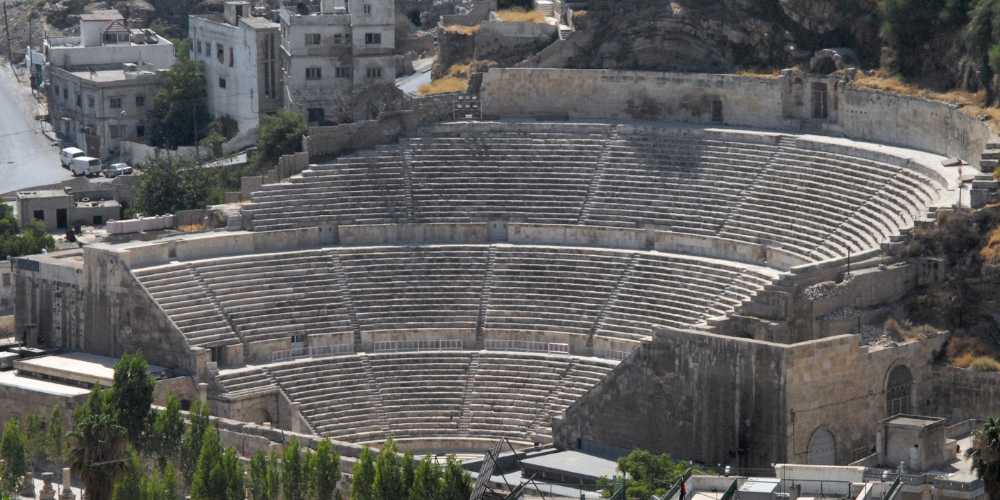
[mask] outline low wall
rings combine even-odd
[[[789,69],[779,77],[764,77],[729,75],[528,68],[493,68],[485,74],[481,97],[486,117],[562,117],[574,119],[638,119],[706,124],[713,123],[745,127],[797,131],[821,130],[827,134],[926,151],[949,157],[957,157],[976,165],[992,135],[987,125],[948,103],[852,87],[846,80],[802,74]],[[813,115],[814,105],[825,94],[826,116]],[[814,86],[826,90],[819,94]]]
[[[497,0],[480,0],[469,12],[462,14],[442,15],[439,24],[442,26],[457,25],[472,26],[488,18],[490,13],[497,10]]]
[[[149,242],[139,242],[116,245],[98,244],[90,246],[87,250],[116,254],[131,268],[138,268],[169,263],[176,260],[194,260],[255,253],[289,251],[319,247],[319,232],[317,228],[300,229],[268,232],[223,232],[189,235],[182,239],[172,239]]]
[[[197,148],[193,146],[182,146],[175,149],[165,149],[134,142],[126,141],[121,141],[120,146],[120,156],[121,160],[132,165],[140,166],[160,158],[171,158],[192,159],[199,158],[203,160],[211,159],[211,148]]]
[[[945,365],[934,366],[933,379],[937,397],[930,401],[929,415],[944,417],[954,422],[975,418],[983,418],[1000,414],[1000,372],[982,372]]]
[[[124,234],[148,231],[160,230],[173,227],[175,226],[175,217],[172,215],[160,215],[162,216],[145,217],[141,217],[137,219],[131,219],[115,221],[111,221],[106,224],[106,228],[109,234]]]
[[[307,136],[304,141],[304,149],[308,154],[309,160],[314,162],[319,159],[326,158],[353,151],[373,148],[378,145],[395,143],[402,133],[410,127],[406,124],[408,112],[399,112],[374,120],[368,120],[331,126],[309,127]]]
[[[368,245],[408,243],[451,243],[462,244],[485,243],[489,242],[489,232],[488,225],[484,223],[452,224],[443,223],[439,224],[388,224],[366,225],[344,225],[338,226],[338,236],[340,244],[347,245]]]

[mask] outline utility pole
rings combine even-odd
[[[4,0],[3,5],[3,11],[4,25],[6,37],[8,57],[8,63],[12,65],[14,64],[12,50],[10,32],[7,13],[7,4],[6,0]]]

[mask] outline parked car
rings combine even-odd
[[[133,173],[133,168],[125,163],[114,163],[109,166],[102,171],[103,176],[109,178],[114,178],[121,175],[129,175]]]
[[[89,177],[99,175],[103,169],[103,165],[100,159],[87,156],[79,156],[74,158],[73,159],[70,168],[74,176],[84,175]]]
[[[71,167],[73,159],[78,157],[85,156],[85,152],[79,148],[73,147],[68,147],[61,150],[61,162],[63,167],[68,169]]]

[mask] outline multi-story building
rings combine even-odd
[[[203,62],[207,86],[209,112],[216,117],[229,116],[238,122],[240,132],[258,128],[260,114],[277,111],[282,105],[282,88],[279,51],[280,43],[279,25],[264,18],[252,16],[249,2],[226,2],[223,15],[189,15],[189,38],[191,42],[192,58]]]
[[[353,115],[353,97],[361,88],[376,82],[391,82],[396,78],[395,51],[395,6],[392,0],[323,0],[284,5],[280,8],[281,50],[285,90],[284,108],[303,113],[311,124],[341,121],[345,115]]]
[[[142,140],[145,134],[147,113],[161,84],[159,72],[172,66],[175,61],[174,47],[169,41],[150,30],[129,29],[121,15],[116,10],[81,15],[79,37],[47,37],[44,43],[45,56],[48,62],[47,75],[50,118],[56,131],[66,143],[78,146],[92,156],[106,157],[117,153],[121,140]]]

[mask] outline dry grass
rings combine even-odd
[[[949,339],[946,350],[946,355],[951,365],[961,368],[969,368],[975,360],[982,358],[991,359],[995,359],[996,351],[989,343],[982,339],[977,337],[953,337]]]
[[[975,371],[986,372],[995,372],[1000,371],[1000,362],[999,362],[993,358],[985,356],[981,356],[972,360],[968,367]]]
[[[470,26],[458,25],[448,25],[443,28],[444,31],[450,33],[457,33],[465,35],[472,35],[476,33],[481,29],[479,25]]]
[[[464,92],[468,89],[470,64],[455,64],[450,67],[446,76],[442,78],[435,80],[428,84],[421,85],[418,90],[418,94],[423,95],[428,95],[457,92]]]
[[[982,258],[984,263],[992,265],[1000,264],[1000,228],[995,228],[989,233],[986,244],[982,248],[979,253]]]
[[[767,71],[755,70],[742,70],[737,73],[738,76],[747,77],[767,79],[776,79],[780,78],[781,74],[779,69],[776,69]]]
[[[505,22],[517,22],[540,23],[545,23],[545,15],[540,11],[536,10],[514,9],[496,10],[496,15],[499,20]]]
[[[457,92],[465,92],[468,87],[468,79],[465,79],[452,76],[448,76],[440,79],[435,80],[428,84],[421,85],[418,90],[419,95],[428,95]]]
[[[892,336],[901,340],[925,340],[928,334],[932,333],[933,329],[925,325],[905,325],[900,323],[894,318],[888,318],[884,324],[884,330]]]
[[[182,225],[177,227],[176,229],[181,232],[188,233],[200,232],[205,230],[205,224],[190,224],[188,225]]]
[[[966,352],[956,357],[951,359],[951,364],[956,367],[961,368],[968,368],[976,358],[971,352]]]
[[[1000,132],[1000,108],[982,106],[985,101],[985,90],[976,93],[960,90],[953,90],[945,92],[938,92],[902,81],[897,77],[888,75],[880,70],[871,75],[860,74],[852,83],[858,87],[945,102],[961,106],[964,113],[975,118],[986,117],[991,128],[996,132]]]

